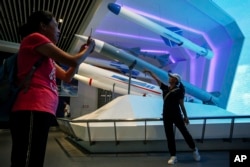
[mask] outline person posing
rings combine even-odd
[[[30,15],[26,24],[22,25],[19,30],[22,39],[19,50],[17,59],[18,69],[18,82],[22,81],[32,68],[32,67],[38,60],[42,60],[41,65],[37,68],[32,77],[26,90],[22,89],[15,102],[10,117],[10,129],[12,138],[11,167],[41,167],[43,166],[46,148],[47,139],[51,121],[55,120],[55,114],[58,103],[58,95],[56,82],[56,78],[69,82],[75,73],[79,64],[83,62],[88,55],[92,52],[95,46],[95,42],[91,39],[81,47],[79,52],[74,55],[71,55],[65,52],[56,46],[60,35],[60,31],[58,28],[58,24],[53,14],[47,11],[37,11]],[[64,70],[54,62],[62,63],[69,66],[68,70]]]
[[[70,107],[70,106],[65,100],[64,105],[65,105],[64,110],[64,117],[70,117],[71,116]]]
[[[189,121],[184,104],[184,101],[185,89],[182,83],[181,82],[181,76],[175,73],[169,73],[169,85],[166,85],[159,80],[156,75],[151,72],[152,71],[145,70],[144,72],[150,74],[157,82],[162,90],[164,103],[163,106],[163,122],[168,144],[168,148],[171,156],[169,160],[168,159],[168,164],[174,164],[177,162],[176,149],[175,136],[173,128],[173,124],[177,127],[183,136],[186,142],[193,152],[193,156],[196,161],[200,161],[200,155],[192,137],[186,127],[189,123]]]

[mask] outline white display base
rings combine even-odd
[[[126,95],[118,97],[102,107],[91,113],[74,119],[75,120],[82,120],[86,121],[91,120],[117,120],[115,129],[114,122],[89,122],[89,132],[87,127],[87,123],[70,123],[72,129],[73,129],[75,136],[84,141],[125,141],[148,140],[166,140],[165,134],[162,121],[147,122],[146,131],[145,128],[145,122],[119,122],[119,120],[128,119],[126,120],[142,119],[147,118],[151,119],[153,118],[158,119],[162,117],[162,108],[163,102],[161,98],[144,97],[133,95]],[[186,102],[185,104],[190,120],[190,125],[187,126],[194,139],[201,139],[203,127],[203,120],[192,120],[192,118],[199,117],[226,116],[236,116],[234,114],[216,106],[200,104],[198,103],[190,103]],[[231,119],[215,119],[211,120],[207,120],[205,130],[204,139],[219,139],[224,138],[226,139],[230,137]],[[235,121],[232,138],[250,138],[250,134],[244,129],[250,129],[250,125],[249,120],[236,119]],[[183,139],[182,135],[176,129],[176,139]],[[58,123],[62,128],[63,123]],[[90,137],[88,136],[90,131]]]

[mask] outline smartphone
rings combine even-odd
[[[92,32],[92,27],[90,33],[90,34],[87,41],[87,45],[91,44],[90,43]]]

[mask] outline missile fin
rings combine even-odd
[[[173,47],[178,45],[179,47],[181,44],[182,43],[177,43],[169,39],[162,36],[161,37],[166,45],[170,47]],[[176,27],[167,27],[165,28],[179,35],[182,35],[182,30],[180,28]]]

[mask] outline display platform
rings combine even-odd
[[[161,98],[144,97],[133,95],[124,95],[117,98],[102,107],[91,113],[74,119],[67,125],[62,120],[58,122],[61,129],[68,128],[64,126],[71,126],[70,128],[76,137],[84,141],[133,141],[142,140],[146,141],[151,140],[164,140],[166,139],[162,121],[162,106],[163,102]],[[250,129],[250,119],[235,118],[232,123],[232,117],[237,117],[237,115],[216,106],[196,103],[185,102],[187,112],[190,119],[190,123],[187,127],[195,140],[203,138],[207,139],[240,138],[250,138],[250,134],[243,129]],[[182,135],[179,132],[176,128],[176,139],[183,139]],[[222,119],[218,119],[218,117],[222,117]]]

